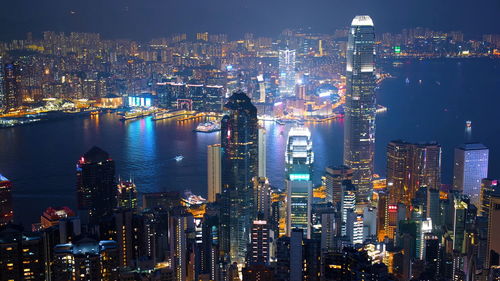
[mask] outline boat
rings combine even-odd
[[[409,84],[410,82],[409,78],[407,77],[405,81],[406,84]]]
[[[473,123],[469,120],[466,121],[466,126],[467,128],[471,128],[472,124]]]
[[[174,158],[177,162],[183,161],[182,160],[184,159],[184,156],[180,155],[179,155]]]
[[[284,124],[286,123],[281,120],[277,119],[276,122],[277,124],[282,125],[286,125]]]
[[[196,132],[209,133],[218,131],[221,129],[220,124],[219,124],[215,122],[202,122],[201,124],[200,122],[194,131]]]

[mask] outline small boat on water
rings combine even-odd
[[[184,156],[180,155],[179,155],[174,158],[177,162],[183,161],[182,160],[184,159]]]
[[[410,82],[409,78],[407,77],[405,81],[406,84],[409,84]]]

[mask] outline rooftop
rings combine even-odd
[[[366,15],[357,15],[352,21],[351,26],[374,26],[373,20],[372,20],[370,16]]]

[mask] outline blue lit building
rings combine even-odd
[[[289,236],[294,228],[302,229],[305,237],[310,238],[311,232],[311,214],[312,192],[312,164],[314,160],[314,154],[312,150],[312,145],[311,134],[308,128],[304,127],[293,127],[289,132],[288,137],[285,164],[286,162],[286,178],[287,200],[287,232]]]
[[[488,177],[488,165],[489,149],[481,143],[467,143],[455,148],[455,157],[453,181],[453,188],[460,191],[470,196],[471,202],[478,206],[479,206],[481,185],[481,180]]]

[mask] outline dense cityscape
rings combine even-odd
[[[73,194],[77,199],[75,210],[62,200],[60,206],[46,206],[38,221],[20,221],[14,211],[16,183],[0,169],[0,280],[211,280],[218,281],[277,280],[441,280],[445,281],[500,280],[500,186],[488,173],[489,148],[471,138],[472,120],[464,123],[466,138],[454,148],[452,183],[445,183],[442,178],[442,146],[437,142],[415,142],[396,139],[386,144],[385,177],[375,173],[376,116],[392,109],[377,103],[376,94],[381,84],[394,77],[382,65],[399,68],[409,60],[500,59],[500,34],[485,34],[477,38],[468,38],[460,31],[436,31],[425,28],[404,29],[397,33],[375,33],[376,20],[367,15],[357,15],[347,27],[330,34],[316,33],[309,29],[286,29],[275,38],[246,34],[237,39],[214,33],[178,34],[145,42],[102,38],[98,33],[56,32],[28,33],[25,39],[0,42],[0,130],[34,126],[72,118],[99,118],[105,115],[115,115],[124,123],[150,118],[152,122],[173,121],[180,126],[185,122],[196,122],[195,134],[218,134],[220,140],[206,147],[207,184],[202,195],[180,189],[163,192],[143,192],[134,178],[117,174],[116,163],[105,147],[88,147],[75,162]],[[317,143],[313,143],[311,125],[343,121],[343,161],[313,170]],[[285,172],[280,184],[270,181],[266,122],[282,127]],[[184,155],[175,155],[173,162],[184,162]],[[321,175],[321,182],[314,182],[312,174]],[[424,83],[406,78],[404,83]]]

